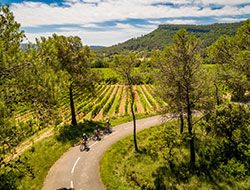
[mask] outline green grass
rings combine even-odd
[[[55,137],[48,137],[39,142],[34,145],[29,149],[22,154],[22,156],[26,156],[29,161],[29,163],[35,175],[35,176],[34,180],[27,176],[23,178],[20,182],[18,186],[18,189],[32,189],[36,190],[38,189],[42,189],[43,185],[43,183],[50,168],[55,162],[58,158],[60,158],[65,151],[70,147],[71,147],[71,143],[69,142],[65,143],[61,142],[58,142]]]
[[[107,83],[116,83],[120,81],[121,81],[120,77],[116,72],[109,68],[92,68],[93,72],[94,71],[100,72],[103,76],[103,81]]]
[[[152,161],[149,157],[144,154],[136,153],[134,150],[133,140],[133,136],[130,135],[113,144],[105,153],[100,163],[100,175],[103,183],[107,189],[112,190],[125,190],[140,189],[144,189],[142,188],[136,187],[135,182],[135,178],[139,177],[135,175],[141,175],[141,178],[144,178],[145,181],[149,181],[152,177],[150,174],[152,170],[160,166],[160,163],[156,161]],[[137,138],[139,146],[139,149],[142,149],[142,145],[150,133],[147,133],[151,130],[146,129],[137,133]],[[148,188],[153,185],[148,184]],[[138,173],[138,169],[140,170]]]
[[[101,73],[102,77],[102,81],[107,84],[111,84],[122,83],[121,75],[120,77],[113,69],[109,68],[92,68],[92,70],[98,73]],[[141,68],[137,67],[134,69],[136,73],[139,73],[140,71],[140,69]]]
[[[216,66],[216,64],[203,64],[203,66],[202,64],[203,68],[214,69]]]

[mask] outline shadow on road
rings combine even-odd
[[[66,142],[69,141],[73,143],[71,144],[75,144],[79,140],[83,133],[85,133],[89,135],[94,131],[96,125],[98,125],[102,131],[102,129],[104,129],[103,123],[94,121],[87,121],[87,120],[83,122],[85,123],[80,123],[80,124],[76,126],[70,125],[65,125],[61,127],[60,126],[59,132],[56,137],[57,140],[62,142]]]
[[[64,188],[66,187],[57,189],[58,190],[76,190],[73,188]]]

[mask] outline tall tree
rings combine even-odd
[[[36,119],[41,120],[40,124],[45,123],[45,125],[51,123],[52,113],[54,113],[54,109],[57,101],[56,97],[59,90],[58,82],[61,79],[55,75],[52,69],[44,60],[40,59],[39,50],[35,47],[31,45],[27,46],[25,51],[22,50],[21,44],[25,37],[24,32],[19,30],[20,26],[15,20],[13,14],[9,9],[9,5],[2,6],[0,3],[0,81],[0,115],[1,135],[0,142],[5,145],[2,150],[6,153],[10,152],[14,152],[14,148],[20,143],[20,139],[27,137],[32,134],[33,125],[29,125],[30,129],[22,132],[22,127],[16,122],[14,116],[16,111],[22,109],[23,107],[27,108],[35,115]],[[26,131],[32,131],[29,133]]]
[[[134,107],[135,95],[133,88],[133,84],[135,83],[136,79],[136,77],[134,71],[135,66],[137,62],[135,56],[132,54],[129,55],[124,57],[122,57],[118,56],[114,57],[114,59],[112,67],[122,78],[124,82],[128,87],[128,89],[131,99],[131,110],[133,119],[134,131],[133,133],[134,137],[134,143],[135,149],[138,153],[139,150],[137,145],[136,134],[136,120],[134,111]]]
[[[2,158],[6,155],[3,155],[7,153],[12,150],[13,147],[10,145],[14,139],[15,133],[11,133],[13,125],[12,126],[11,118],[13,114],[16,94],[17,89],[15,85],[14,85],[16,73],[14,72],[19,68],[18,58],[21,53],[21,47],[20,45],[23,40],[25,36],[23,31],[20,31],[20,25],[15,20],[12,12],[10,12],[8,5],[3,5],[2,6],[0,2],[0,122],[1,138],[0,136],[1,150],[0,155],[1,165],[2,167]]]
[[[209,86],[205,79],[205,73],[202,71],[200,53],[201,50],[200,45],[200,41],[196,37],[192,36],[188,36],[186,30],[182,29],[177,32],[174,38],[173,44],[170,46],[165,48],[163,52],[154,53],[152,59],[154,65],[157,69],[156,78],[158,89],[167,101],[170,109],[179,114],[180,118],[183,118],[184,114],[185,114],[187,121],[188,128],[188,132],[190,136],[190,159],[191,165],[195,166],[195,158],[194,135],[193,127],[194,123],[193,118],[193,110],[198,107],[207,109],[211,104],[209,96],[210,93],[207,87]],[[181,125],[183,125],[183,120],[182,119]]]
[[[68,88],[72,122],[72,125],[77,125],[73,94],[74,93],[73,89],[77,89],[81,91],[88,92],[92,91],[93,93],[94,88],[93,84],[96,79],[96,75],[92,72],[91,73],[90,64],[93,59],[95,55],[91,52],[88,46],[83,47],[82,43],[80,38],[75,36],[76,37],[70,36],[71,37],[59,36],[55,34],[47,39],[41,37],[41,41],[37,40],[37,43],[40,49],[43,59],[47,61],[48,63],[52,65],[56,73],[60,73],[60,71],[64,72],[66,76],[65,84]],[[48,50],[47,47],[51,47]]]
[[[20,24],[15,21],[13,13],[9,9],[9,5],[0,5],[0,135],[0,142],[1,146],[0,151],[0,164],[1,168],[0,175],[1,182],[0,189],[15,189],[15,180],[22,177],[27,174],[34,176],[26,161],[23,161],[20,157],[15,160],[11,156],[6,159],[9,153],[15,154],[15,147],[25,138],[26,138],[34,133],[32,123],[29,125],[25,123],[21,125],[14,119],[15,112],[21,108],[25,107],[33,111],[34,109],[38,117],[46,115],[51,113],[42,114],[41,110],[45,111],[52,107],[54,101],[53,97],[48,97],[55,95],[51,92],[54,91],[54,83],[57,79],[51,75],[51,70],[42,62],[37,54],[37,49],[32,47],[28,48],[27,51],[23,51],[21,45],[25,37],[24,32],[20,30]],[[27,128],[23,127],[25,124]]]
[[[225,35],[222,36],[214,43],[208,48],[208,53],[211,60],[216,63],[220,70],[223,70],[218,74],[218,78],[226,86],[231,90],[232,94],[232,98],[236,100],[244,100],[246,91],[250,90],[250,18],[244,22],[244,24],[238,30],[235,36],[229,37]]]

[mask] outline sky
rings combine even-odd
[[[21,24],[21,29],[24,30],[27,37],[26,41],[35,42],[35,38],[46,37],[50,36],[54,33],[67,36],[80,36],[84,45],[90,45],[109,46],[123,42],[129,39],[139,37],[148,33],[154,30],[161,24],[204,24],[221,23],[238,22],[250,18],[250,0],[30,0],[0,0],[1,4],[9,4],[11,10],[14,14],[16,21]]]

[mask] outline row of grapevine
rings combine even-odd
[[[91,116],[93,118],[96,116],[106,103],[108,100],[115,87],[116,86],[113,86],[106,96],[103,98],[102,98],[101,102],[94,107],[92,111]],[[104,92],[103,95],[105,95]]]
[[[125,107],[125,114],[128,114],[128,109],[129,99],[129,95],[127,90],[126,94]]]
[[[103,110],[103,115],[106,116],[110,109],[115,99],[116,95],[117,92],[119,88],[117,87],[115,92],[112,97],[104,107]]]
[[[151,95],[155,97],[153,98],[157,101],[158,105],[161,105],[162,106],[167,104],[155,93],[153,86],[149,85],[145,85],[146,88]]]
[[[114,115],[118,113],[119,112],[119,108],[121,101],[123,89],[123,86],[119,86],[119,90],[118,88],[116,95],[115,93],[115,99],[113,104],[108,114],[110,115]]]
[[[136,89],[139,96],[139,98],[143,106],[145,112],[147,112],[147,103],[143,95],[140,90],[139,86],[136,86]]]
[[[143,87],[142,85],[141,88],[141,89],[144,94],[146,97],[146,98],[153,108],[155,110],[156,109],[156,105],[154,101],[152,100],[151,96],[147,93]]]

